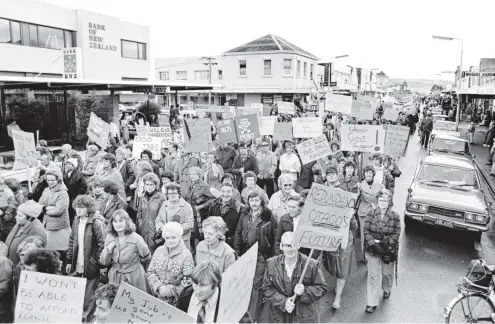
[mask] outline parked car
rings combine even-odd
[[[429,148],[429,155],[438,155],[455,157],[460,158],[464,158],[473,159],[473,158],[468,141],[466,139],[455,136],[445,133],[439,132],[431,141]]]
[[[447,115],[439,114],[433,114],[432,117],[432,119],[434,123],[438,121],[444,121],[448,120],[448,116]]]
[[[486,201],[481,185],[479,172],[471,160],[437,155],[429,155],[422,159],[415,172],[407,195],[404,219],[406,227],[411,225],[414,221],[437,226],[473,233],[474,240],[479,243],[482,233],[489,229],[488,225],[491,218],[490,203]]]
[[[18,179],[23,187],[26,188],[28,187],[28,177],[26,169],[22,169],[14,170],[13,167],[14,167],[15,155],[14,151],[0,152],[0,176],[6,179],[9,178],[14,178]],[[61,146],[49,146],[50,151],[53,153],[54,157],[58,156],[62,150]],[[31,177],[34,173],[35,168],[31,167],[30,170]]]

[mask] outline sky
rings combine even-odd
[[[347,54],[348,58],[340,59],[339,63],[370,69],[378,68],[391,77],[454,80],[454,74],[437,75],[444,71],[454,71],[461,62],[461,41],[443,41],[431,39],[433,34],[464,39],[463,71],[471,65],[478,65],[480,58],[495,58],[494,24],[495,0],[448,1],[442,0],[337,0],[307,0],[303,1],[255,0],[246,1],[226,0],[141,0],[137,1],[115,0],[42,0],[50,3],[74,9],[84,9],[115,17],[122,20],[150,27],[151,58],[189,57],[217,55],[270,33],[281,37],[322,59]]]

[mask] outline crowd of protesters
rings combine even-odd
[[[366,313],[374,313],[381,297],[390,298],[396,268],[400,223],[399,215],[393,211],[394,180],[402,175],[395,158],[378,154],[369,155],[342,150],[339,141],[342,123],[371,124],[393,123],[415,127],[418,112],[401,113],[398,121],[384,121],[379,108],[373,121],[327,114],[323,119],[332,154],[321,160],[303,164],[295,146],[301,139],[274,140],[270,135],[251,142],[220,144],[212,122],[213,151],[188,154],[179,142],[161,149],[161,156],[155,156],[148,150],[141,151],[139,158],[133,157],[133,141],[126,135],[125,124],[114,134],[105,150],[90,142],[85,152],[78,152],[67,143],[55,158],[43,140],[38,141],[39,165],[33,177],[32,190],[26,195],[17,180],[0,178],[0,231],[5,257],[0,258],[0,286],[8,288],[0,290],[0,322],[12,322],[15,293],[21,269],[87,278],[82,322],[112,322],[108,315],[120,283],[125,282],[191,315],[199,323],[216,322],[222,273],[257,242],[258,256],[250,303],[243,322],[318,322],[320,314],[317,301],[330,292],[335,295],[333,309],[339,309],[346,284],[355,270],[357,262],[364,262],[368,268]],[[351,224],[348,244],[334,252],[314,251],[303,281],[299,281],[310,250],[297,247],[293,242],[307,195],[313,182],[357,194],[358,200]],[[335,290],[329,290],[322,273],[323,268],[338,279]],[[180,129],[180,119],[174,114],[172,121],[174,130]],[[279,115],[279,121],[290,121],[290,115]],[[305,116],[308,112],[299,108],[295,116]]]

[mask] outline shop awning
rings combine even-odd
[[[177,91],[192,91],[209,90],[222,87],[221,85],[213,84],[206,84],[182,82],[164,82],[111,80],[81,80],[57,78],[14,77],[8,76],[0,76],[0,88],[7,89],[51,90],[77,90],[84,91],[97,90],[145,92],[156,93],[167,93]]]

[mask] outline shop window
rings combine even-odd
[[[241,76],[245,76],[247,73],[247,65],[246,60],[240,60],[239,62],[240,74]]]
[[[22,40],[22,44],[29,45],[30,43],[30,37],[29,28],[29,24],[25,23],[21,23],[21,27],[22,33],[21,31]]]
[[[207,70],[196,70],[195,73],[195,80],[209,80],[209,71]]]
[[[266,76],[270,76],[271,74],[271,65],[272,61],[270,60],[264,60],[264,75]]]
[[[177,71],[176,74],[177,72],[177,78],[175,79],[180,80],[187,80],[187,71]]]
[[[146,60],[146,44],[132,41],[125,40],[121,40],[122,50],[122,57],[127,58]]]
[[[63,30],[47,27],[42,26],[38,26],[38,30],[39,46],[43,48],[57,49],[61,49],[65,46],[64,41],[64,34]]]
[[[39,46],[38,35],[38,26],[30,24],[29,25],[29,36],[30,40],[29,45],[34,47],[38,47]]]
[[[244,107],[245,105],[245,95],[243,94],[237,94],[237,106]]]
[[[221,80],[223,79],[223,71],[222,70],[218,70],[218,79]]]

